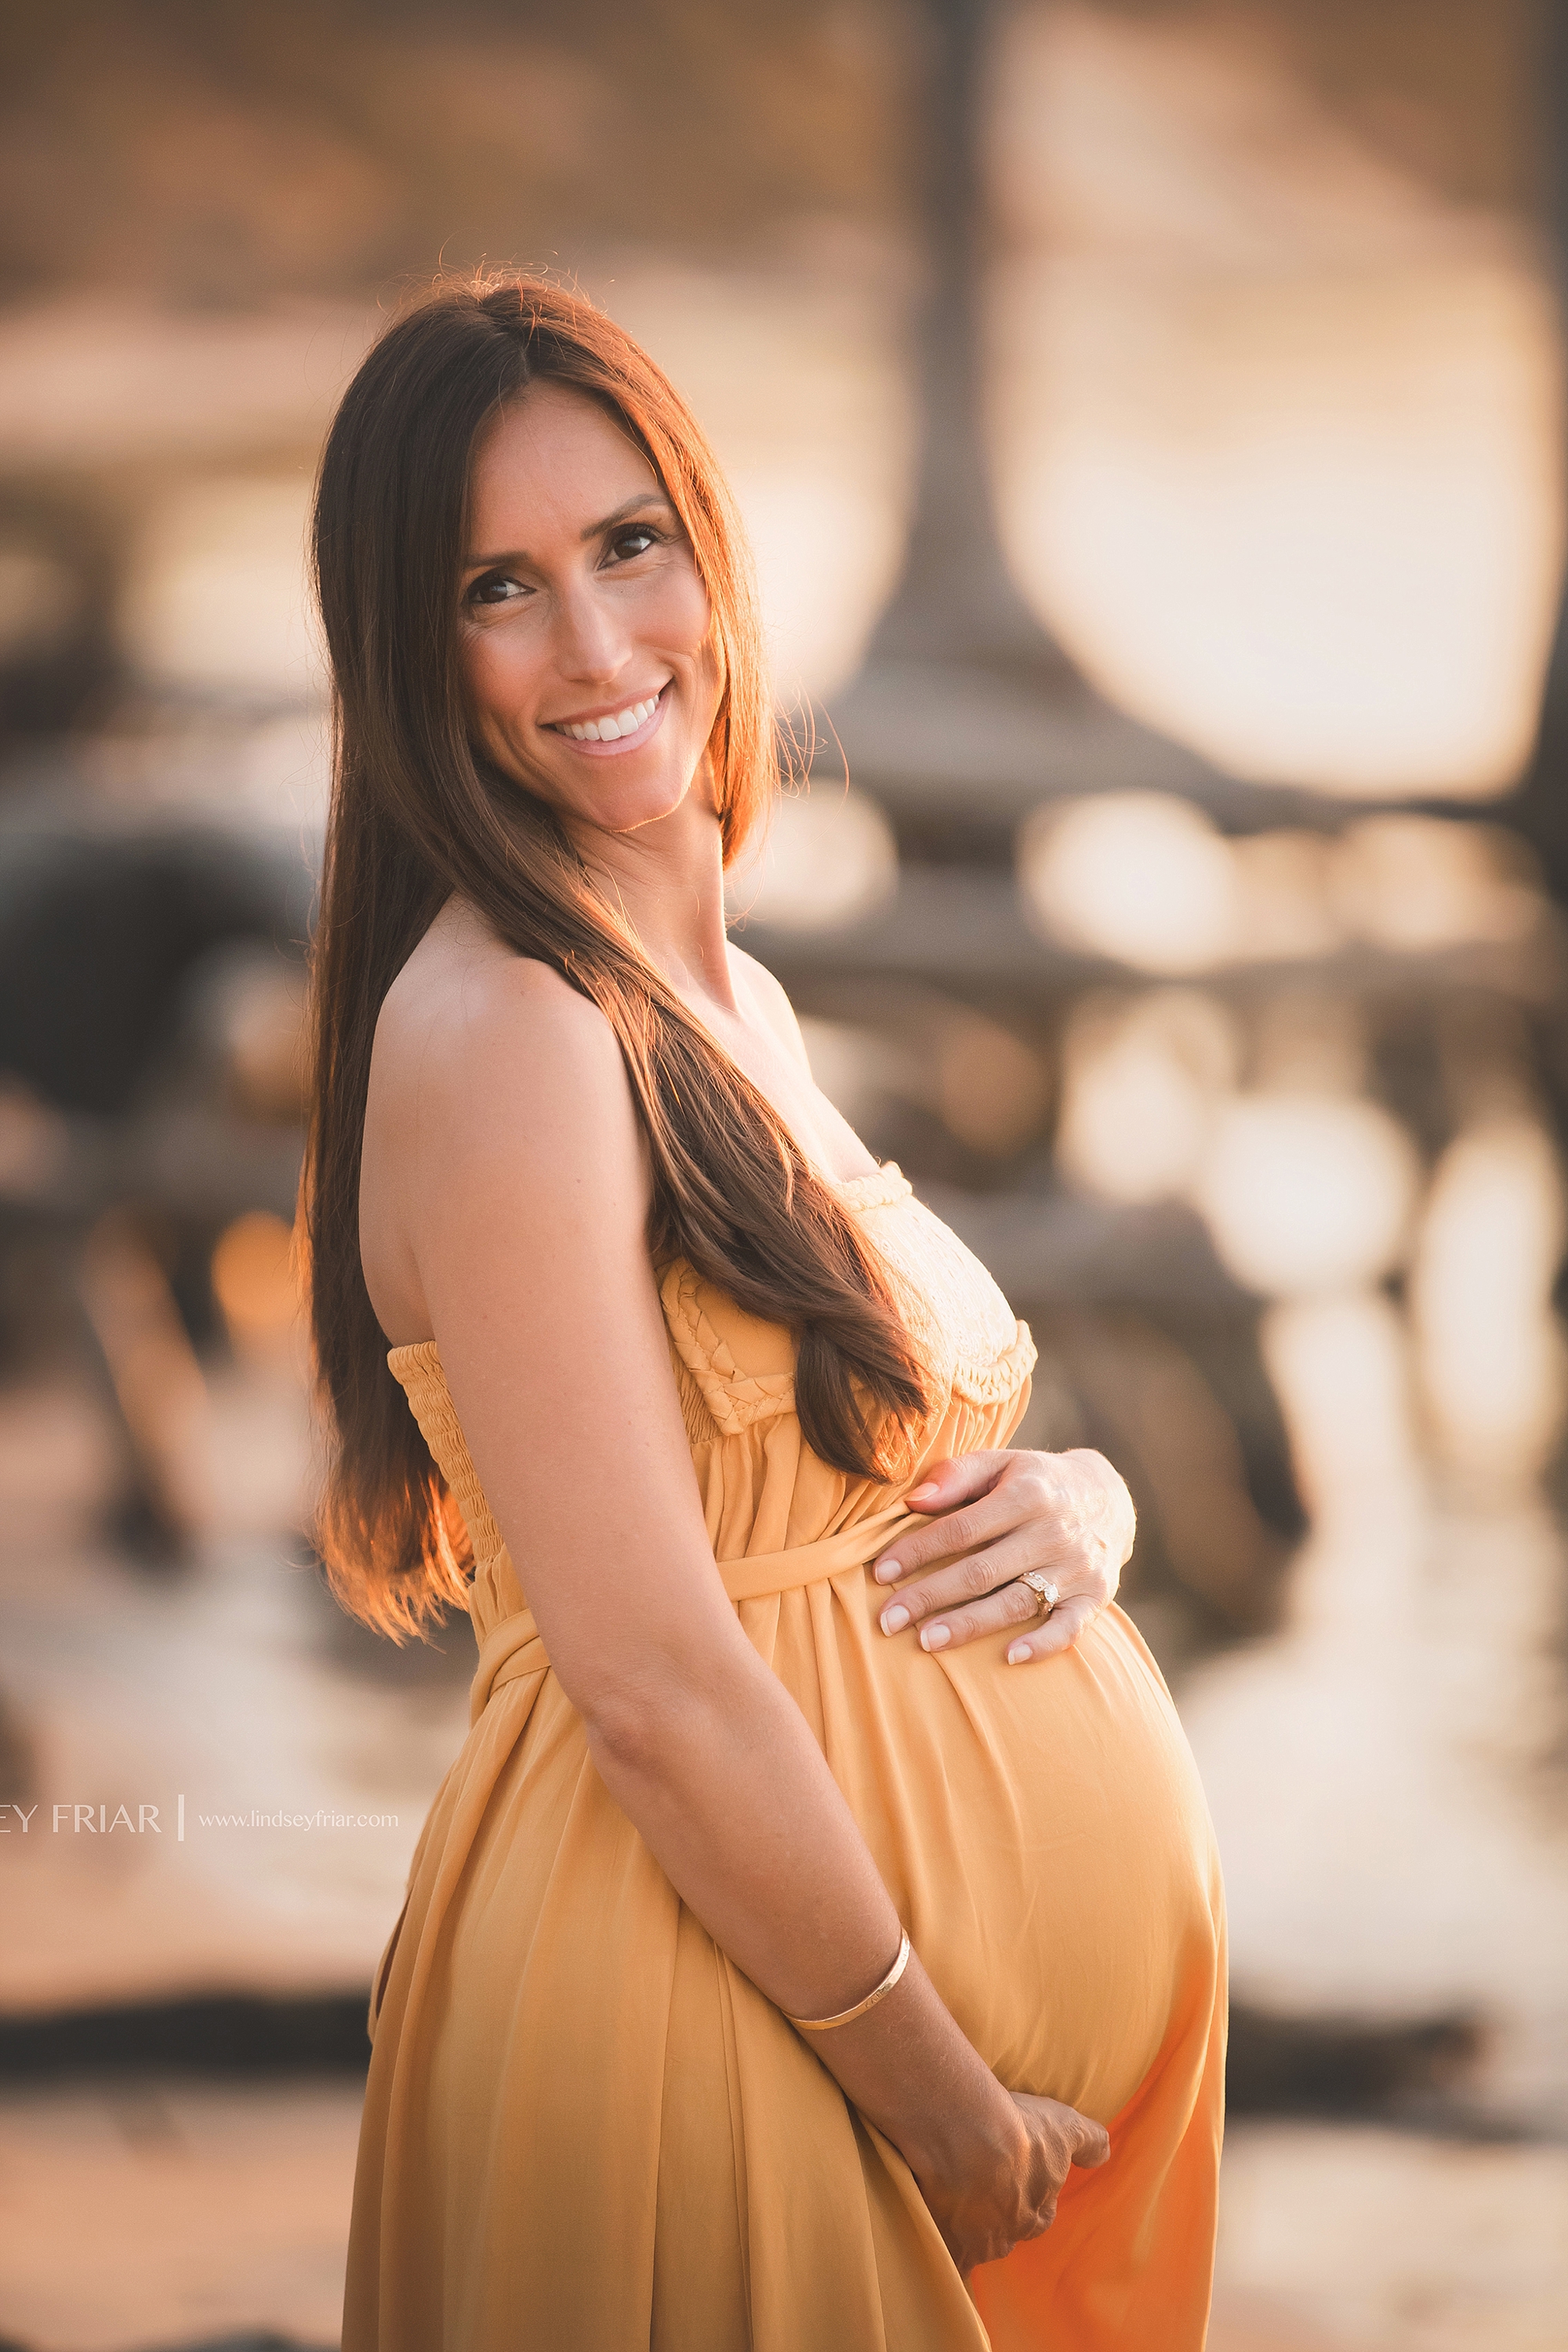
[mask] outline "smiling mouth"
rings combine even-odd
[[[669,683],[668,679],[652,697],[633,701],[616,712],[582,721],[546,722],[552,730],[579,743],[612,743],[642,732],[659,709],[662,697]]]

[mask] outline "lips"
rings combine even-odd
[[[668,679],[654,695],[635,699],[615,712],[586,720],[548,722],[550,729],[577,750],[596,756],[613,755],[640,747],[657,730],[664,712],[666,691],[669,683]]]
[[[618,710],[580,721],[569,720],[549,722],[553,730],[577,741],[613,741],[635,733],[654,712],[664,690],[663,686],[651,695],[630,702]]]

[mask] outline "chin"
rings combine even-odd
[[[626,835],[673,816],[682,806],[689,790],[689,783],[674,790],[651,782],[646,786],[609,793],[577,805],[575,812],[581,819],[611,835]]]
[[[673,816],[685,803],[697,779],[700,760],[693,760],[689,768],[666,761],[641,774],[612,773],[563,782],[552,775],[541,794],[563,818],[588,824],[613,836],[628,834]],[[626,769],[642,764],[633,756],[623,764]]]

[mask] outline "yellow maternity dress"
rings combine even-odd
[[[437,1799],[415,1857],[406,1907],[378,1974],[349,2265],[344,2352],[1197,2352],[1205,2336],[1221,2118],[1224,1998],[1222,1898],[1211,1829],[1192,1759],[1160,1675],[1128,1618],[1112,1607],[1063,1656],[1011,1669],[999,1635],[942,1656],[879,1632],[868,1562],[910,1518],[888,1488],[830,1470],[805,1447],[794,1410],[790,1335],[749,1317],[677,1261],[660,1277],[670,1349],[714,1557],[748,1635],[797,1702],[846,1794],[921,1958],[965,2032],[1009,2087],[1057,2096],[1110,2125],[1110,2164],[1070,2178],[1051,2231],[962,2282],[900,2156],[854,2112],[809,2045],[711,1942],[601,1783],[473,1470],[433,1341],[394,1350],[389,1360],[467,1518],[478,1564],[469,1603],[479,1648],[468,1738]],[[939,1384],[922,1461],[1005,1444],[1026,1404],[1034,1347],[984,1270],[890,1168],[843,1188],[888,1267]]]

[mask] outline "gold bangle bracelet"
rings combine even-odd
[[[907,1931],[902,1932],[898,1954],[888,1973],[863,2000],[840,2013],[821,2020],[810,2020],[786,2015],[790,2023],[802,2032],[815,2033],[828,2031],[847,2024],[863,2016],[895,1989],[906,1969],[912,1948]]]

